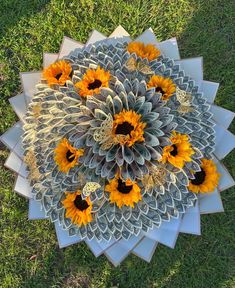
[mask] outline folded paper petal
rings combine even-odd
[[[12,107],[19,118],[22,122],[24,121],[24,117],[27,111],[27,106],[25,100],[25,98],[24,94],[19,94],[9,99],[9,101]]]
[[[185,213],[183,217],[181,222],[179,231],[182,233],[192,234],[197,235],[201,235],[200,222],[200,213],[198,201],[194,207],[189,207]]]
[[[43,209],[41,204],[40,202],[33,199],[29,199],[29,204],[28,219],[30,220],[34,220],[45,219],[48,217],[46,217],[44,209]]]
[[[213,113],[213,118],[216,122],[222,126],[227,129],[233,120],[235,115],[235,113],[229,110],[223,108],[216,105],[211,105],[210,111]]]
[[[55,53],[43,53],[43,68],[45,68],[57,61],[59,54]]]
[[[139,257],[148,262],[150,262],[157,246],[158,242],[154,240],[150,239],[146,237],[144,237],[137,246],[133,249],[132,253]]]
[[[153,44],[157,46],[158,48],[159,46],[159,42],[158,42],[156,37],[152,29],[150,28],[146,30],[139,36],[133,41],[138,42],[143,42],[145,44]]]
[[[1,142],[2,142],[11,150],[13,150],[16,145],[19,141],[22,134],[23,134],[22,125],[20,122],[17,122],[14,126],[6,131],[0,138]]]
[[[224,212],[224,210],[220,194],[216,188],[215,191],[212,193],[204,194],[199,196],[199,209],[201,214],[209,214],[213,213]]]
[[[27,198],[32,198],[32,193],[31,195],[32,188],[29,183],[27,179],[19,175],[17,176],[19,177],[17,177],[14,189],[14,191]]]
[[[95,44],[93,43],[98,42],[106,39],[107,37],[103,34],[97,31],[98,30],[93,30],[87,42],[86,41],[86,46],[90,45],[91,44]]]
[[[221,160],[235,148],[235,135],[234,135],[229,131],[225,129],[225,128],[218,124],[216,124],[214,128],[216,133],[216,142],[215,149],[214,153],[219,160]]]
[[[200,90],[201,92],[202,90],[205,100],[206,98],[209,103],[213,103],[214,101],[219,87],[219,83],[208,81],[203,80],[200,85]]]
[[[180,58],[179,50],[176,38],[172,38],[167,40],[166,40],[159,43],[159,48],[161,52],[162,52],[165,57],[168,57],[175,60],[179,60]]]
[[[177,62],[175,63],[180,64],[181,68],[182,69],[184,70],[185,74],[186,75],[190,76],[197,84],[200,84],[203,79],[203,58],[201,57],[197,57],[195,58],[183,59],[175,61]]]
[[[55,225],[55,228],[58,241],[60,249],[71,245],[74,244],[81,242],[81,240],[79,236],[69,236],[67,232],[67,231],[64,230],[61,225],[60,226],[57,220],[54,225]]]
[[[23,161],[15,154],[17,153],[11,152],[8,157],[5,163],[4,164],[5,167],[17,173],[19,173],[20,168],[21,168]],[[23,176],[22,174],[21,176]]]
[[[61,44],[60,51],[58,57],[58,59],[62,59],[64,56],[68,56],[70,53],[71,52],[78,48],[83,48],[84,45],[81,43],[70,38],[65,36],[63,39],[62,46]]]

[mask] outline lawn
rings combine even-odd
[[[134,37],[141,33],[147,28],[152,27],[160,41],[177,36],[182,58],[204,56],[204,75],[205,79],[221,83],[216,103],[225,108],[235,111],[235,39],[234,34],[235,12],[235,0],[133,0],[64,0],[0,0],[0,134],[13,125],[17,119],[7,100],[21,91],[19,71],[40,70],[42,63],[42,52],[57,52],[64,34],[81,42],[87,41],[90,31],[95,28],[108,36],[119,23]],[[150,265],[134,256],[129,256],[118,268],[114,268],[103,255],[97,259],[84,244],[71,246],[65,249],[59,249],[53,226],[46,220],[30,222],[27,219],[28,202],[13,192],[14,177],[13,173],[2,167],[9,152],[0,144],[0,201],[1,205],[0,230],[0,287],[108,287],[203,288],[235,287],[235,190],[231,189],[221,193],[226,213],[202,216],[202,236],[180,235],[174,250],[161,245],[158,246]],[[224,161],[231,174],[235,177],[235,154],[233,151]],[[235,134],[234,122],[229,129]]]

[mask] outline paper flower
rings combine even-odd
[[[154,45],[150,44],[145,45],[144,43],[140,42],[130,42],[127,47],[128,52],[130,53],[134,53],[139,57],[144,58],[142,59],[146,58],[150,61],[156,59],[160,54],[160,52]]]
[[[194,179],[191,180],[189,184],[189,190],[195,193],[209,193],[213,192],[216,187],[218,186],[219,178],[219,174],[217,171],[216,165],[214,164],[212,160],[202,159],[201,170],[195,173],[194,175]]]
[[[70,64],[65,61],[61,60],[52,64],[43,71],[43,78],[46,80],[48,85],[58,84],[63,86],[66,82],[66,81],[71,79],[72,73],[72,69],[70,65]]]
[[[71,219],[71,220],[73,224],[77,224],[78,226],[85,225],[90,222],[92,221],[92,216],[91,212],[92,208],[92,204],[88,196],[84,201],[82,198],[81,193],[82,192],[78,191],[73,193],[69,193],[67,192],[65,197],[66,197],[62,202],[66,212],[66,217]]]
[[[44,67],[42,73],[21,74],[24,90],[24,94],[11,98],[10,102],[21,120],[0,138],[12,151],[5,165],[18,173],[15,190],[29,199],[29,219],[49,218],[55,225],[60,247],[64,247],[84,240],[96,256],[104,253],[114,265],[118,264],[131,252],[149,262],[158,242],[174,247],[179,232],[200,234],[200,214],[223,211],[219,192],[234,185],[234,181],[220,162],[235,146],[235,137],[226,130],[235,114],[212,104],[219,86],[215,83],[203,80],[200,58],[180,60],[177,44],[175,38],[158,43],[151,29],[147,30],[133,42],[120,25],[108,39],[95,30],[85,46],[68,38],[64,39],[60,52],[56,58],[50,54],[44,53]],[[227,117],[221,117],[225,112]]]
[[[139,202],[142,198],[141,194],[141,190],[137,183],[129,180],[124,181],[119,177],[118,177],[109,181],[109,182],[105,187],[105,191],[109,192],[110,194],[110,198],[109,198],[111,203],[114,203],[120,208],[125,205],[126,206],[130,206],[134,209],[134,204]]]
[[[91,96],[100,92],[100,88],[103,87],[108,87],[108,83],[110,78],[110,73],[101,68],[99,66],[97,69],[93,70],[91,69],[87,70],[81,81],[80,81],[76,83],[75,87],[79,88],[79,92],[78,90],[79,95],[84,97]]]
[[[70,170],[69,169],[73,167],[77,164],[79,157],[83,155],[83,149],[77,149],[71,146],[66,138],[63,138],[59,144],[57,146],[54,151],[54,159],[57,165],[59,170],[66,173]]]
[[[155,76],[152,76],[147,84],[148,88],[155,87],[155,92],[157,92],[161,94],[162,96],[160,97],[164,100],[167,100],[175,93],[176,89],[175,85],[171,79],[163,77],[158,75],[153,75]]]
[[[173,131],[172,135],[170,138],[172,144],[163,148],[163,152],[161,160],[164,164],[168,162],[172,164],[174,166],[181,169],[183,168],[186,162],[191,162],[191,157],[194,153],[194,152],[190,143],[188,135],[181,134],[174,131]]]

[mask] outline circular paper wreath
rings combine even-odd
[[[180,61],[174,61],[171,57],[177,49],[168,41],[160,43],[147,40],[154,37],[151,30],[147,30],[137,41],[130,41],[130,37],[118,37],[92,43],[92,36],[86,46],[74,50],[72,46],[68,55],[59,58],[44,69],[23,118],[22,153],[30,188],[31,209],[42,209],[41,213],[55,223],[61,246],[85,240],[96,256],[104,251],[114,264],[118,263],[131,251],[148,261],[147,255],[151,254],[158,241],[172,247],[179,232],[201,233],[197,223],[200,212],[200,200],[203,214],[203,201],[211,193],[219,197],[218,188],[220,175],[217,169],[218,143],[216,136],[219,127],[211,105],[199,87],[198,79],[194,80],[181,68]],[[121,256],[113,255],[121,249],[125,250]],[[67,41],[76,46],[73,41],[65,38],[62,51]],[[149,251],[142,255],[141,249],[145,248]],[[188,227],[187,218],[192,222],[192,227]],[[220,166],[220,173],[225,174],[224,170]],[[30,97],[26,93],[26,100]]]

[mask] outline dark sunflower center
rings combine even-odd
[[[155,92],[160,93],[163,95],[166,93],[161,89],[163,88],[160,87],[156,87],[155,90]]]
[[[131,132],[134,128],[130,123],[125,121],[126,122],[121,123],[123,124],[118,124],[118,125],[115,132],[117,134],[130,135]]]
[[[128,186],[126,186],[125,182],[124,182],[120,179],[118,179],[118,186],[117,188],[120,193],[127,194],[132,190],[132,185]]]
[[[177,146],[174,144],[172,145],[173,149],[170,153],[172,156],[176,156],[178,153]]]
[[[75,156],[69,149],[66,153],[66,158],[68,162],[72,162],[75,158]]]
[[[194,175],[195,179],[191,180],[191,183],[194,185],[199,185],[203,183],[205,179],[206,175],[205,171],[201,168],[201,171],[195,173]]]
[[[86,200],[82,200],[82,199],[81,195],[77,195],[74,201],[74,205],[77,206],[75,207],[81,211],[86,210],[89,206],[89,205]]]
[[[62,75],[62,73],[58,73],[55,77],[58,81]]]
[[[89,90],[93,90],[97,88],[101,87],[102,83],[100,80],[96,79],[95,80],[95,81],[91,83],[89,83],[88,88]]]

